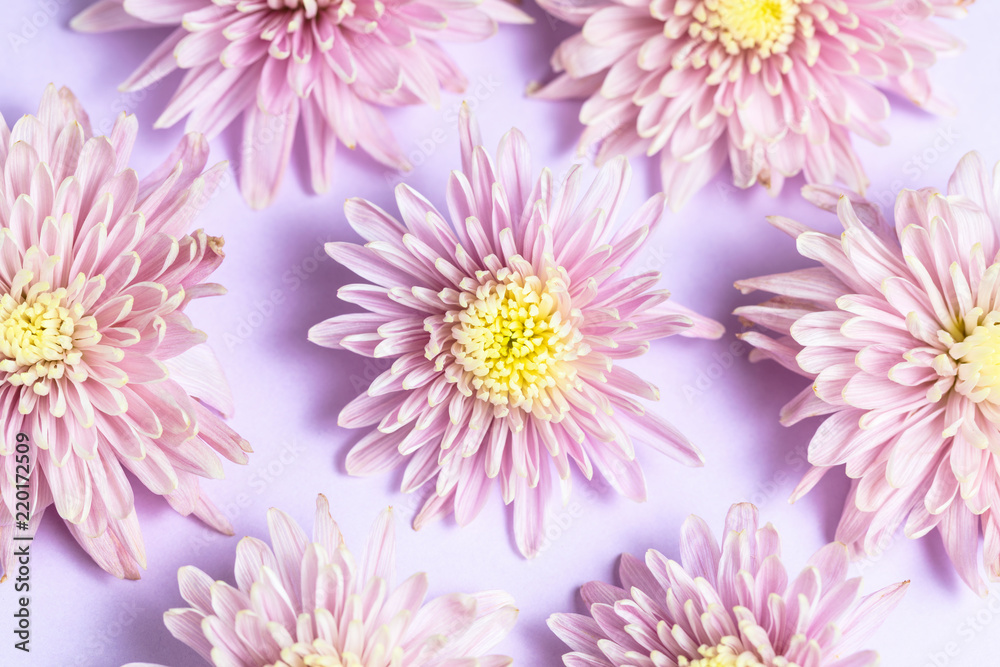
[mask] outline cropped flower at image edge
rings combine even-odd
[[[462,93],[468,80],[438,41],[474,42],[492,38],[501,23],[532,23],[532,19],[508,0],[99,0],[72,21],[73,28],[87,32],[163,27],[175,29],[121,86],[129,92],[153,85],[178,68],[186,72],[181,84],[155,125],[168,128],[187,116],[187,130],[201,132],[211,139],[243,114],[243,140],[240,182],[244,197],[255,209],[267,207],[278,193],[300,123],[305,137],[313,190],[321,194],[331,186],[337,143],[360,148],[380,162],[398,170],[410,168],[379,108],[426,103],[438,108],[442,91]]]
[[[192,607],[172,609],[163,615],[170,633],[196,651],[208,664],[283,667],[506,667],[513,662],[509,657],[488,654],[513,628],[518,612],[511,597],[503,591],[443,595],[425,602],[429,586],[427,574],[417,573],[395,587],[395,536],[391,509],[382,513],[373,526],[363,561],[358,564],[331,516],[326,498],[319,494],[311,540],[287,513],[272,508],[267,514],[271,545],[248,536],[238,543],[235,564],[236,587],[214,580],[196,567],[182,567],[178,573],[181,594]],[[125,667],[159,667],[145,663],[133,663]]]
[[[752,358],[767,357],[810,379],[812,383],[782,409],[781,419],[787,426],[811,416],[827,415],[809,444],[808,457],[812,466],[793,497],[807,493],[830,468],[844,465],[853,485],[836,534],[856,555],[879,553],[902,525],[907,536],[915,539],[937,529],[961,579],[983,596],[988,592],[977,565],[980,530],[984,536],[983,561],[991,581],[1000,580],[1000,170],[990,171],[977,153],[963,157],[943,194],[934,187],[899,192],[892,225],[884,219],[876,205],[828,187],[807,187],[804,194],[820,207],[836,212],[845,232],[834,237],[785,218],[771,218],[773,224],[793,237],[799,252],[821,266],[737,282],[742,291],[764,290],[779,295],[759,305],[738,308],[737,315],[775,333],[774,337],[755,330],[741,336],[757,348]]]
[[[896,606],[908,588],[908,582],[892,585],[861,598],[861,577],[848,579],[848,550],[843,543],[831,543],[816,553],[799,574],[792,579],[781,561],[779,535],[770,523],[760,528],[757,508],[749,503],[734,504],[727,515],[721,548],[706,522],[693,515],[682,524],[679,563],[651,548],[642,560],[624,553],[619,568],[621,587],[597,581],[583,585],[581,593],[588,614],[560,613],[550,616],[549,628],[572,649],[562,657],[566,667],[868,667],[880,664],[877,652],[858,648]]]
[[[971,0],[652,0],[538,0],[547,12],[582,29],[561,43],[551,58],[557,76],[545,86],[531,86],[533,96],[550,99],[586,98],[578,118],[586,127],[579,141],[581,152],[596,145],[598,165],[619,154],[644,153],[659,160],[663,189],[672,208],[677,210],[728,162],[735,186],[746,189],[757,182],[777,194],[786,179],[802,172],[809,183],[842,183],[862,192],[869,182],[852,144],[852,134],[884,146],[890,137],[883,125],[891,109],[884,91],[895,92],[934,113],[951,109],[932,92],[928,72],[940,56],[957,53],[963,45],[938,25],[937,18],[961,18]]]
[[[225,293],[221,285],[204,282],[223,260],[222,240],[187,228],[224,173],[225,163],[203,172],[209,148],[201,135],[187,134],[165,163],[141,181],[127,163],[139,128],[135,117],[120,113],[109,136],[94,137],[86,114],[70,90],[45,89],[37,116],[25,115],[10,129],[0,116],[0,390],[0,458],[7,473],[0,477],[0,564],[6,574],[12,571],[14,533],[34,535],[45,509],[53,503],[75,539],[100,566],[117,577],[138,578],[146,559],[127,471],[152,492],[164,496],[176,511],[197,516],[218,531],[232,534],[228,521],[202,494],[197,477],[221,478],[223,471],[219,456],[245,464],[250,447],[211,410],[232,414],[232,397],[217,360],[183,310],[192,299]],[[28,436],[30,525],[17,525],[15,459],[19,432]]]

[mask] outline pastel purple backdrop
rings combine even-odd
[[[721,175],[659,229],[646,248],[644,268],[660,270],[675,299],[725,323],[730,330],[722,341],[662,340],[632,365],[661,387],[660,411],[703,449],[705,468],[689,470],[642,447],[639,451],[649,485],[649,501],[635,505],[599,483],[588,487],[578,478],[570,506],[550,516],[549,543],[537,560],[524,561],[511,542],[508,513],[497,495],[472,525],[460,530],[451,519],[415,533],[409,528],[418,500],[398,492],[399,475],[352,479],[344,473],[345,452],[360,434],[336,427],[336,413],[383,368],[363,358],[314,346],[304,338],[310,325],[344,311],[334,293],[353,277],[321,252],[324,241],[358,239],[341,217],[344,199],[359,195],[393,211],[392,185],[403,178],[442,207],[447,173],[459,164],[456,122],[461,96],[446,95],[440,109],[410,107],[387,115],[415,169],[404,176],[340,147],[334,186],[324,197],[308,195],[305,152],[298,146],[278,202],[265,212],[251,212],[231,180],[213,199],[196,224],[225,238],[227,259],[214,277],[229,288],[229,295],[196,303],[188,310],[219,355],[234,390],[237,412],[232,424],[256,449],[248,466],[227,465],[226,479],[202,484],[236,526],[237,536],[229,539],[175,513],[159,498],[137,489],[136,500],[146,543],[148,569],[139,583],[114,580],[90,562],[52,512],[32,549],[32,650],[30,657],[12,649],[13,590],[0,586],[0,662],[4,665],[117,665],[134,660],[184,666],[197,663],[197,654],[172,638],[162,624],[163,610],[184,604],[177,590],[176,570],[189,563],[230,582],[236,541],[244,535],[266,537],[265,511],[275,505],[310,526],[316,493],[325,492],[351,546],[362,548],[371,522],[386,504],[397,508],[398,572],[429,571],[433,593],[503,588],[513,594],[521,610],[518,626],[499,648],[522,665],[558,665],[564,648],[544,625],[549,613],[580,609],[577,587],[593,578],[611,580],[621,551],[640,555],[650,546],[675,557],[680,525],[689,513],[698,513],[719,531],[730,503],[750,499],[781,532],[786,564],[795,569],[832,537],[848,483],[832,473],[807,497],[792,507],[785,501],[805,469],[805,447],[818,419],[787,430],[776,422],[779,409],[805,382],[774,364],[749,364],[732,309],[759,297],[742,297],[732,286],[733,280],[806,266],[790,239],[768,226],[763,216],[779,212],[832,232],[836,221],[799,200],[797,178],[777,200],[759,190],[735,191]],[[164,31],[78,35],[66,25],[90,0],[4,0],[0,15],[0,110],[10,123],[36,108],[45,84],[69,85],[85,105],[96,129],[107,128],[120,110],[138,114],[141,130],[132,163],[142,175],[159,163],[183,134],[181,128],[153,131],[152,124],[176,85],[177,75],[148,91],[125,95],[116,89]],[[857,143],[872,182],[869,195],[886,205],[899,187],[942,186],[961,155],[979,149],[990,164],[1000,160],[996,107],[1000,104],[1000,5],[979,1],[968,19],[948,26],[969,45],[965,53],[936,66],[932,79],[961,109],[956,117],[933,117],[893,98],[890,147]],[[943,667],[947,664],[996,664],[1000,648],[1000,584],[985,601],[959,582],[935,534],[916,543],[899,536],[881,556],[853,566],[866,577],[867,592],[903,578],[913,582],[906,599],[868,643],[881,652],[884,667]],[[549,76],[548,55],[569,30],[528,4],[535,26],[502,27],[498,36],[483,44],[447,46],[473,82],[464,98],[475,110],[490,148],[516,122],[532,144],[535,170],[547,164],[559,175],[576,159],[578,104],[532,101],[523,95],[528,82]],[[630,203],[635,206],[659,189],[654,164],[636,157]],[[215,161],[237,157],[238,124],[212,143]]]

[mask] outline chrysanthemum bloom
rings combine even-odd
[[[880,88],[902,94],[934,112],[948,106],[932,94],[927,72],[939,55],[954,53],[962,46],[936,23],[936,17],[960,18],[971,0],[655,0],[538,0],[548,12],[583,29],[560,44],[551,61],[559,76],[533,95],[553,99],[586,97],[579,120],[587,126],[580,140],[581,151],[599,143],[598,163],[621,153],[659,155],[663,188],[673,209],[678,208],[728,161],[735,185],[744,188],[760,183],[776,194],[786,178],[802,172],[810,183],[842,182],[861,192],[868,182],[850,141],[852,133],[882,145],[890,140],[881,123],[889,114],[889,103]]]
[[[705,521],[691,515],[681,529],[680,564],[650,548],[644,562],[624,553],[619,570],[622,588],[596,581],[582,587],[582,597],[591,615],[553,614],[547,624],[573,650],[562,658],[568,667],[876,667],[880,659],[875,651],[857,649],[901,599],[909,584],[905,581],[860,598],[861,578],[847,578],[848,553],[844,543],[831,543],[816,553],[799,575],[790,580],[780,557],[779,536],[770,523],[759,529],[757,507],[747,503],[734,505],[728,514],[721,549]]]
[[[905,535],[917,538],[938,527],[950,557],[967,584],[985,595],[976,562],[980,525],[985,536],[984,560],[991,579],[1000,578],[1000,301],[1000,184],[974,152],[961,160],[945,195],[933,188],[901,191],[896,201],[894,227],[886,223],[875,206],[858,198],[840,197],[830,188],[807,188],[806,194],[816,203],[836,212],[845,230],[839,239],[778,217],[772,222],[795,238],[799,252],[823,266],[737,282],[746,293],[759,288],[780,295],[760,305],[737,309],[739,316],[777,332],[775,339],[753,331],[743,336],[764,355],[813,380],[783,411],[781,420],[788,425],[810,416],[829,414],[809,445],[809,461],[814,465],[794,497],[807,492],[830,467],[844,464],[854,483],[836,536],[858,553],[879,551],[905,521]]]
[[[361,148],[378,161],[397,169],[411,168],[378,108],[424,103],[439,106],[441,90],[463,93],[468,83],[458,66],[436,42],[486,40],[496,32],[498,22],[531,23],[531,18],[505,0],[100,0],[74,19],[72,26],[81,32],[169,26],[176,28],[121,87],[130,92],[150,85],[178,68],[186,70],[185,79],[157,122],[157,127],[170,127],[187,115],[187,130],[203,132],[210,140],[242,113],[244,137],[240,178],[243,195],[256,209],[270,205],[280,186],[300,119],[308,149],[313,190],[323,193],[330,187],[336,143]]]
[[[223,260],[222,239],[187,229],[225,171],[224,163],[204,171],[208,147],[200,135],[188,134],[164,164],[142,181],[127,165],[138,127],[135,117],[120,114],[109,137],[93,137],[88,118],[71,92],[48,86],[37,117],[25,115],[10,130],[0,117],[0,421],[0,456],[6,473],[0,477],[0,556],[4,571],[11,572],[13,531],[23,532],[23,475],[30,473],[28,506],[32,514],[29,531],[33,534],[46,507],[52,503],[78,542],[102,568],[119,577],[137,578],[146,558],[126,471],[184,515],[194,514],[216,529],[232,533],[224,516],[201,495],[197,477],[222,477],[219,455],[242,464],[250,447],[206,406],[225,414],[232,411],[232,399],[216,359],[183,311],[191,299],[224,293],[223,287],[204,281]]]
[[[690,336],[719,337],[722,326],[667,302],[668,292],[655,288],[660,275],[654,270],[632,275],[625,271],[664,212],[664,196],[656,194],[622,224],[616,218],[631,175],[624,157],[611,161],[581,193],[580,168],[572,168],[560,188],[547,168],[532,182],[529,145],[516,128],[502,139],[495,162],[480,144],[477,128],[464,107],[460,115],[462,170],[453,172],[446,192],[451,224],[426,199],[404,184],[395,190],[402,223],[366,200],[348,200],[345,217],[368,244],[328,243],[329,255],[374,284],[350,284],[339,291],[340,298],[369,311],[338,316],[312,327],[308,337],[317,344],[395,361],[364,393],[344,408],[339,424],[351,428],[378,425],[353,448],[347,459],[348,472],[364,476],[408,462],[402,485],[407,493],[436,478],[436,487],[414,522],[415,527],[453,510],[460,525],[470,522],[480,511],[496,478],[506,503],[514,503],[514,531],[519,550],[529,557],[537,554],[543,535],[546,504],[556,477],[568,494],[572,461],[589,480],[596,468],[618,491],[638,501],[645,498],[645,484],[634,453],[633,436],[687,464],[701,465],[701,456],[689,442],[636,399],[658,399],[656,387],[614,362],[646,353],[650,340],[678,333]]]
[[[391,509],[382,513],[374,524],[360,569],[330,514],[326,497],[319,495],[312,539],[285,513],[273,508],[267,512],[271,546],[256,538],[246,537],[237,546],[235,569],[236,587],[214,580],[196,567],[184,567],[178,571],[181,595],[192,607],[166,611],[164,621],[173,636],[196,650],[207,662],[218,666],[277,667],[444,667],[472,665],[503,667],[513,662],[509,657],[487,654],[509,633],[519,614],[510,595],[501,591],[444,595],[424,604],[428,588],[428,575],[419,572],[395,588],[395,540]]]

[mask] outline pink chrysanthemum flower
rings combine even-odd
[[[102,568],[119,577],[137,578],[146,558],[126,471],[184,515],[194,514],[216,529],[232,533],[224,516],[201,495],[197,477],[222,477],[219,454],[235,462],[246,463],[249,446],[206,406],[227,414],[233,403],[217,361],[183,311],[191,299],[224,293],[222,286],[204,282],[222,261],[222,240],[187,228],[224,173],[224,163],[205,171],[207,145],[199,135],[188,134],[164,164],[142,181],[127,165],[138,127],[136,117],[120,114],[109,137],[93,137],[86,114],[70,91],[47,87],[37,116],[24,115],[10,130],[0,116],[0,306],[0,454],[6,473],[0,477],[0,564],[11,573],[13,532],[34,534],[45,508],[53,503],[76,540]],[[23,477],[29,469],[30,528],[22,526]]]
[[[428,575],[419,572],[395,588],[395,540],[391,509],[381,514],[374,525],[360,570],[330,514],[326,497],[319,495],[312,539],[285,513],[273,508],[267,513],[271,544],[246,536],[237,546],[235,573],[237,587],[213,579],[195,567],[180,568],[178,575],[182,597],[192,606],[165,612],[164,621],[173,636],[196,650],[206,661],[217,666],[268,667],[454,667],[462,666],[505,667],[513,662],[507,656],[487,655],[511,630],[518,614],[512,598],[503,591],[443,595],[424,604],[428,589]],[[127,667],[156,667],[135,664]]]
[[[407,463],[402,490],[409,492],[436,478],[436,488],[415,520],[415,527],[453,510],[463,526],[477,515],[497,478],[506,503],[514,503],[514,531],[518,547],[527,557],[537,554],[544,531],[545,508],[556,476],[568,494],[572,460],[589,480],[596,468],[620,492],[638,501],[645,498],[645,485],[633,448],[634,437],[689,465],[701,465],[701,457],[690,443],[636,399],[658,399],[657,388],[614,362],[646,353],[650,340],[674,334],[719,337],[722,326],[667,302],[668,292],[654,288],[660,275],[653,271],[632,275],[624,272],[664,213],[663,195],[655,195],[621,225],[615,220],[631,176],[626,158],[612,160],[580,195],[580,168],[574,165],[560,188],[547,168],[532,182],[529,146],[516,128],[502,139],[495,162],[480,144],[478,129],[463,106],[460,121],[462,171],[453,171],[446,191],[451,224],[424,198],[404,184],[395,190],[402,223],[366,200],[348,200],[345,217],[368,244],[328,243],[329,255],[372,283],[344,286],[338,296],[369,311],[338,316],[312,327],[308,338],[317,343],[395,362],[340,413],[340,425],[351,428],[378,425],[348,454],[347,471],[361,476]]]
[[[581,149],[598,144],[597,163],[622,153],[659,155],[663,188],[672,207],[678,209],[728,161],[735,185],[744,188],[759,182],[776,194],[786,178],[802,172],[810,183],[842,182],[861,192],[868,182],[850,141],[852,133],[882,145],[890,140],[881,123],[889,114],[889,102],[879,88],[899,93],[934,111],[948,106],[933,96],[926,71],[940,55],[954,53],[962,46],[935,22],[936,17],[960,18],[969,0],[653,0],[538,0],[548,12],[583,29],[560,44],[551,61],[559,76],[533,95],[554,99],[586,97],[579,120],[587,126],[580,140]]]
[[[830,467],[844,464],[854,483],[836,535],[856,552],[875,552],[887,545],[904,520],[906,536],[917,538],[938,527],[950,557],[968,585],[986,595],[976,562],[980,525],[985,536],[984,560],[991,579],[1000,579],[1000,331],[1000,183],[974,152],[961,160],[944,195],[935,188],[901,191],[895,206],[895,226],[886,223],[875,206],[859,198],[839,197],[832,188],[807,187],[806,195],[821,207],[836,211],[845,230],[839,239],[780,217],[772,223],[796,238],[798,251],[823,266],[738,282],[745,293],[759,288],[780,295],[762,304],[738,309],[737,314],[780,335],[774,339],[754,331],[743,336],[764,355],[813,380],[782,412],[782,421],[788,425],[810,416],[830,414],[809,445],[809,461],[814,465],[793,497],[806,493]]]
[[[457,65],[436,42],[485,40],[496,32],[498,22],[531,23],[531,18],[505,0],[100,0],[74,19],[72,26],[81,32],[169,26],[176,28],[122,86],[122,90],[141,90],[178,68],[186,70],[185,79],[155,125],[168,128],[188,115],[187,130],[203,132],[210,139],[243,113],[243,141],[240,181],[244,197],[256,209],[268,206],[277,194],[287,163],[300,119],[308,150],[313,190],[323,193],[330,187],[336,143],[361,148],[378,161],[397,169],[410,169],[378,107],[426,103],[439,106],[441,90],[463,93],[468,82]]]
[[[681,562],[670,560],[654,549],[647,551],[644,562],[624,553],[619,570],[622,588],[599,582],[586,583],[581,592],[590,615],[554,614],[547,624],[573,650],[562,658],[566,667],[875,667],[880,662],[876,652],[857,648],[900,601],[909,583],[896,584],[859,599],[861,578],[847,578],[848,553],[844,543],[831,543],[816,553],[799,575],[791,581],[781,560],[779,537],[771,523],[759,529],[757,507],[744,502],[730,508],[721,549],[706,522],[691,515],[682,527],[680,546]]]

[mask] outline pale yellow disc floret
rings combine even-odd
[[[0,299],[0,371],[8,373],[7,381],[16,386],[29,386],[36,394],[44,395],[49,392],[48,380],[58,380],[80,363],[85,348],[98,342],[101,336],[94,317],[85,315],[82,304],[65,304],[67,294],[64,288],[48,291],[48,285],[40,283],[33,286],[22,301],[7,293]]]
[[[316,639],[312,643],[298,642],[281,650],[279,661],[265,667],[363,667],[367,664],[387,665],[385,667],[403,667],[404,649],[396,645],[388,653],[385,645],[380,643],[370,652],[371,661],[362,663],[361,656],[354,652],[348,651],[341,652],[324,639]],[[361,621],[353,621],[352,625],[358,624],[359,636],[363,636],[363,631],[360,626]]]
[[[785,53],[795,37],[802,4],[811,0],[703,0],[692,12],[693,21],[689,30],[692,37],[700,36],[708,42],[718,41],[728,53],[735,55],[751,49],[763,58],[775,53]]]
[[[704,645],[699,648],[700,657],[693,660],[683,656],[678,657],[678,667],[765,667],[750,651],[743,651],[739,652],[727,644],[721,644],[712,648]]]
[[[515,272],[504,271],[500,277],[486,281],[473,293],[465,292],[460,299],[465,309],[457,313],[457,321],[452,330],[452,353],[464,370],[472,376],[470,384],[477,397],[495,405],[545,413],[552,404],[551,390],[576,384],[576,372],[571,362],[587,351],[581,336],[561,298],[566,295],[558,287],[558,278],[545,283],[536,275],[523,276]]]
[[[982,317],[982,309],[974,308],[970,324],[965,328],[969,331],[962,340],[955,342],[949,334],[943,341],[949,347],[948,356],[958,363],[954,389],[975,402],[988,401],[992,403],[1000,403],[1000,311],[993,311]]]

